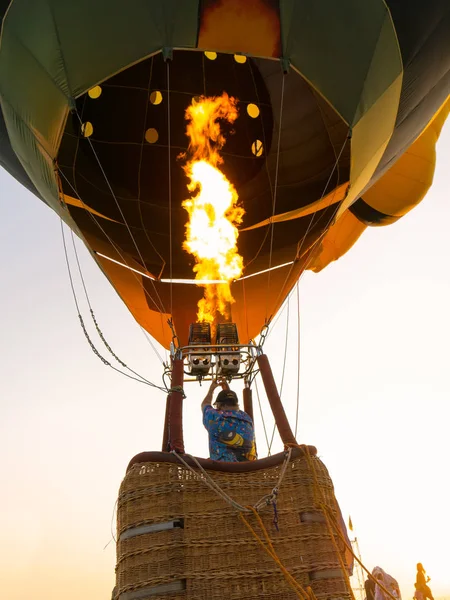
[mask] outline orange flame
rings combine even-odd
[[[186,239],[182,247],[195,257],[196,263],[194,270],[196,280],[209,281],[220,280],[226,282],[218,284],[199,284],[205,287],[204,297],[198,303],[197,320],[212,323],[217,322],[219,312],[226,320],[230,315],[230,304],[234,302],[230,288],[230,282],[241,275],[243,267],[243,261],[237,250],[238,226],[242,221],[244,210],[237,205],[238,195],[233,185],[217,167],[223,160],[219,153],[227,140],[221,130],[219,120],[224,120],[231,124],[238,118],[237,101],[225,93],[218,97],[201,97],[198,101],[194,100],[186,111],[185,117],[188,122],[186,133],[190,140],[189,153],[192,157],[184,167],[189,180],[188,189],[194,195],[181,204],[189,214],[189,221],[186,226]]]

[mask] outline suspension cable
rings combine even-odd
[[[140,329],[144,336],[146,340],[149,344],[159,360],[164,367],[165,363],[165,362],[155,345],[153,343],[149,335],[142,325],[139,324]]]
[[[285,337],[284,356],[282,374],[281,382],[280,387],[280,398],[281,400],[283,388],[285,375],[285,371],[287,355],[287,351],[289,335],[289,328],[290,306],[290,299],[288,296],[287,309],[286,320]],[[269,450],[269,454],[270,454],[275,434],[276,430],[276,423],[274,423],[270,443]]]
[[[109,235],[89,209],[82,199],[76,188],[70,181],[60,167],[57,165],[58,172],[72,190],[85,209],[91,219],[103,234],[122,260],[126,268],[128,266],[127,262],[120,248]],[[158,305],[147,289],[143,284],[141,278],[132,270],[130,270],[131,276],[133,276],[142,290],[144,294],[153,304],[156,310],[160,311]],[[65,204],[64,195],[60,181],[60,194],[61,202]]]
[[[262,421],[263,428],[264,434],[266,440],[266,444],[268,449],[268,454],[270,457],[270,451],[268,437],[265,422],[264,415],[262,409],[257,381],[256,377],[254,378],[255,386],[260,413]]]
[[[298,281],[296,286],[297,292],[297,312],[296,310],[297,317],[297,358],[298,362],[297,367],[297,390],[296,409],[295,426],[294,437],[297,438],[298,424],[299,411],[300,393],[300,308],[299,285]]]
[[[323,199],[325,195],[334,173],[338,168],[340,159],[350,137],[350,130],[346,137],[338,155],[325,185],[321,196],[319,202]],[[299,248],[296,254],[300,255],[302,247],[318,213],[314,212],[309,222],[305,233],[303,237]],[[330,220],[325,230],[329,227],[331,220]],[[337,211],[335,211],[333,215],[333,220],[335,215]],[[318,222],[319,221],[323,215],[318,218]],[[328,206],[332,205],[331,204],[331,198],[330,202]]]
[[[86,137],[86,138],[106,183],[119,211],[124,224],[128,232],[144,268],[148,271],[145,260],[142,255],[121,207],[115,194],[111,184],[95,149],[90,137]],[[153,279],[150,280],[157,298],[160,304],[159,309],[162,313],[167,313],[163,303],[157,290]],[[76,114],[80,124],[80,128],[83,125],[81,117],[76,110]]]
[[[141,198],[141,177],[143,157],[145,141],[145,126],[144,126],[141,138],[140,149],[139,163],[137,177],[138,202],[137,203],[142,229],[150,246],[160,259],[162,264],[157,278],[161,278],[163,272],[166,264],[166,262],[151,240],[144,222],[143,214],[141,206],[142,205]],[[147,101],[145,104],[144,125],[147,123],[148,113],[150,105],[150,93],[153,71],[153,57],[149,58],[150,65],[148,81],[146,90],[147,92]],[[161,330],[165,329],[164,328],[163,314],[160,311]]]
[[[266,314],[266,320],[267,318],[271,274],[274,231],[274,217],[276,209],[278,183],[279,167],[279,162],[281,143],[282,122],[283,116],[285,81],[286,76],[284,73],[282,77],[281,96],[280,105],[279,126],[278,135],[277,152],[275,173],[274,188],[272,212],[269,259],[269,265],[267,289]]]
[[[137,195],[139,215],[143,231],[149,244],[160,259],[162,263],[160,271],[157,278],[160,278],[165,267],[166,262],[153,243],[149,235],[145,226],[141,205],[141,177],[143,157],[145,142],[145,126],[141,138],[138,170],[137,179],[137,189],[138,193]],[[146,90],[147,94],[147,101],[145,105],[144,121],[145,125],[147,123],[148,113],[150,105],[150,93],[152,81],[153,69],[153,57],[149,58],[150,65],[148,81]]]
[[[326,234],[338,211],[340,205],[338,202],[336,207],[329,219],[322,233],[315,241],[308,250],[309,254],[301,273],[298,280],[300,280],[315,256],[315,253],[319,247],[321,241]],[[297,263],[300,256],[301,250],[315,218],[317,213],[314,213],[309,223],[306,231],[301,240],[300,245],[297,246],[296,255],[281,287],[274,305],[276,305],[285,288],[294,267]],[[334,172],[338,166],[340,158],[348,141],[351,136],[349,132],[341,148],[329,177],[325,185],[321,196],[318,201],[319,202],[323,199]],[[323,216],[323,213],[317,220],[316,224],[320,221]],[[332,205],[332,198],[330,201],[326,208]]]
[[[320,236],[313,245],[310,251],[310,256],[301,274],[297,283],[297,295],[298,309],[297,313],[298,325],[297,339],[298,353],[297,395],[296,408],[296,413],[295,436],[297,435],[298,427],[299,405],[300,371],[300,346],[299,301],[299,282],[308,265],[312,261],[314,252],[323,236]],[[340,158],[350,136],[347,136],[336,159],[335,163],[326,183],[319,202],[323,198],[330,182],[333,174],[339,163]],[[271,449],[276,429],[276,425],[274,425],[270,443],[268,441],[264,419],[263,424],[266,437],[266,441],[268,446],[268,454],[271,455]],[[314,214],[303,237],[299,248],[297,251],[297,255],[299,254],[316,215]],[[278,296],[277,302],[289,278],[295,263],[295,261],[291,266]],[[286,360],[287,339],[286,337],[283,370],[283,382],[284,376],[284,371]],[[326,232],[338,209],[337,207],[330,219],[324,231]],[[288,297],[288,312],[289,310],[289,300],[292,290]],[[258,402],[260,402],[259,395],[257,389]],[[278,315],[275,324],[281,316]],[[274,204],[276,197],[276,187],[275,191]],[[262,416],[262,409],[260,404],[260,411]],[[280,389],[280,398],[281,396],[282,386]],[[271,261],[272,247],[271,249],[270,259]],[[268,279],[268,287],[270,283],[270,279]],[[280,114],[283,111],[281,106]],[[278,174],[278,166],[277,168],[277,176]]]
[[[282,315],[286,309],[288,303],[290,298],[291,298],[293,291],[294,290],[291,290],[285,300],[284,300],[282,305],[270,325],[270,328],[267,334],[267,338],[269,337],[276,326]]]
[[[86,338],[94,354],[102,361],[105,366],[108,366],[117,372],[129,378],[157,389],[167,394],[168,390],[153,383],[136,373],[128,367],[126,367],[138,377],[132,376],[111,364],[107,359],[102,356],[95,346],[90,337],[85,325],[84,320],[81,314],[71,271],[64,231],[63,220],[60,219],[62,237],[64,252],[69,278],[71,288],[81,327]],[[117,358],[112,351],[111,352],[115,358]],[[120,359],[116,359],[120,362]]]
[[[264,235],[260,245],[255,255],[251,260],[246,263],[246,269],[250,264],[256,260],[265,244],[268,235],[270,231],[270,227],[267,227]],[[251,75],[258,104],[258,106],[262,106],[261,100],[260,98],[251,61],[246,61],[248,62]],[[273,206],[274,200],[274,192],[270,175],[267,159],[264,161],[266,174],[270,189],[270,195]],[[264,119],[261,119],[262,133],[264,148],[267,149],[268,147],[264,124]],[[245,287],[245,283],[243,281],[243,287]],[[283,75],[284,78],[284,72]]]
[[[170,109],[170,60],[168,57],[166,60],[167,86],[167,109],[168,131],[168,191],[169,213],[169,266],[170,288],[170,314],[173,315],[173,263],[172,230],[172,192],[171,169],[171,125],[170,120],[171,116]]]
[[[280,388],[280,398],[281,398],[283,390],[284,381],[285,375],[285,371],[287,355],[287,352],[289,333],[290,307],[290,303],[288,300],[287,311],[286,320],[285,343],[284,354],[282,374]]]
[[[78,253],[75,242],[73,231],[71,230],[72,243],[77,264],[80,277],[84,291],[87,303],[89,307],[91,316],[92,319],[97,332],[101,340],[108,351],[114,358],[119,364],[131,372],[135,375],[139,377],[144,381],[148,383],[147,379],[136,372],[123,362],[114,352],[109,344],[105,338],[103,333],[99,326],[94,312],[91,304],[80,263]],[[159,357],[158,352],[157,355]]]

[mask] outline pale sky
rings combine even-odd
[[[435,597],[450,596],[449,442],[450,358],[450,204],[449,199],[450,127],[447,123],[440,140],[434,186],[422,204],[393,226],[369,229],[348,254],[319,274],[307,273],[300,281],[301,324],[299,442],[315,445],[332,476],[345,520],[351,515],[364,562],[371,570],[377,564],[399,581],[404,600],[412,598],[416,562],[422,562],[432,579],[430,585]],[[85,341],[76,314],[63,255],[59,218],[0,169],[0,382],[0,439],[2,492],[0,496],[0,577],[4,600],[96,600],[109,597],[114,584],[115,544],[111,541],[114,505],[127,462],[141,450],[160,450],[165,395],[115,373],[96,358]],[[113,349],[128,365],[159,384],[162,366],[135,322],[85,250],[80,252],[82,267],[97,320]],[[206,388],[188,387],[185,405],[186,452],[207,457],[207,436],[202,427],[199,406]],[[295,420],[297,377],[297,298],[291,298],[288,355],[283,398],[292,425]],[[266,346],[278,383],[281,379],[286,323],[286,310],[272,331]],[[266,448],[260,415],[256,419],[259,454],[265,456]],[[270,430],[272,425],[265,399],[262,407]],[[86,304],[82,302],[84,318],[89,322]],[[274,451],[283,449],[277,438]]]

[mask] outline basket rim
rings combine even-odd
[[[215,461],[210,459],[200,458],[196,458],[199,464],[206,470],[225,472],[248,472],[257,471],[280,465],[285,460],[285,453],[281,452],[271,456],[253,461],[239,462],[235,462]],[[171,463],[179,465],[182,464],[173,453],[157,451],[145,451],[134,456],[130,461],[127,467],[127,472],[135,465],[145,463]],[[305,451],[302,447],[292,448],[292,459],[305,455]],[[182,454],[183,460],[196,470],[197,466],[189,455]],[[317,456],[317,450],[315,446],[306,446],[311,456]]]

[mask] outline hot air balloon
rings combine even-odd
[[[341,0],[127,0],[78,0],[1,0],[0,9],[2,23],[0,49],[0,164],[52,209],[78,234],[139,324],[172,353],[171,383],[162,450],[176,450],[180,454],[146,453],[133,458],[119,494],[117,583],[115,595],[122,600],[142,598],[220,598],[226,590],[232,598],[348,597],[349,547],[329,476],[312,447],[296,447],[265,356],[253,339],[265,328],[305,269],[319,271],[348,251],[367,227],[394,223],[422,200],[433,179],[436,141],[450,108],[450,11],[446,0],[412,3],[405,0]],[[205,290],[223,282],[195,280],[196,259],[185,248],[189,175],[184,167],[194,140],[186,136],[188,107],[225,95],[235,101],[240,115],[219,119],[226,143],[212,139],[221,152],[219,169],[233,186],[241,212],[236,222],[242,271],[227,282],[232,300],[215,324],[222,335],[215,346],[196,314]],[[249,385],[253,369],[260,369],[282,439],[290,451],[252,464],[220,465],[184,458],[181,422],[182,389],[187,361],[195,374],[195,359],[205,361],[200,377],[211,372],[213,354],[223,373],[226,359],[230,377],[242,375],[241,360]],[[285,521],[274,546],[246,522],[233,518],[237,504],[245,517],[246,504],[256,507],[263,496]],[[261,511],[264,532],[273,527],[271,514]],[[251,413],[250,388],[245,389],[246,410]],[[279,584],[280,568],[287,580]]]

